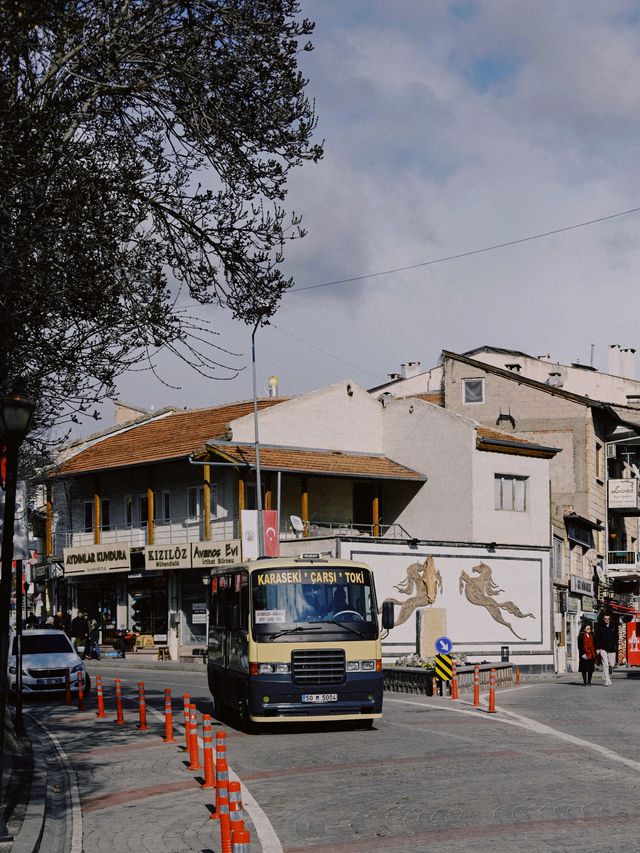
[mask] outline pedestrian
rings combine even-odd
[[[86,614],[82,611],[78,611],[78,615],[71,621],[71,635],[74,641],[76,652],[79,652],[79,646],[84,646],[83,657],[86,652],[86,641],[89,630],[89,624]]]
[[[611,674],[617,662],[618,636],[618,631],[616,626],[612,622],[610,614],[605,613],[602,618],[597,624],[595,641],[596,651],[602,665],[603,671],[603,680],[604,686],[611,686]]]
[[[582,675],[583,683],[586,686],[592,684],[592,677],[595,666],[596,652],[591,624],[585,624],[578,636],[578,647],[580,656],[579,669]]]
[[[90,659],[95,659],[100,660],[99,633],[99,625],[96,619],[91,619],[85,652],[85,656]]]
[[[64,619],[62,611],[58,610],[55,614],[53,618],[53,628],[60,630],[64,630]]]

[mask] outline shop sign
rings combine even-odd
[[[593,597],[594,593],[594,584],[592,580],[588,580],[580,576],[570,575],[570,592]]]
[[[581,600],[577,597],[570,595],[568,598],[568,603],[567,612],[573,613],[577,613],[581,608]]]
[[[192,551],[192,564],[193,568],[213,568],[221,566],[233,565],[240,562],[241,558],[240,551],[240,540],[227,540],[220,542],[202,542],[192,543],[191,547]]]
[[[41,583],[45,581],[49,578],[48,564],[41,564],[33,567],[33,576],[34,582]]]
[[[638,480],[634,478],[626,479],[610,479],[608,482],[608,494],[609,508],[639,508],[638,495]]]
[[[64,571],[65,576],[75,576],[114,572],[130,572],[130,548],[129,544],[115,543],[111,545],[95,545],[63,549]]]
[[[162,570],[191,568],[191,544],[187,544],[159,546],[147,546],[145,549],[145,566],[146,570]]]
[[[195,602],[197,603],[192,603],[192,616],[191,620],[192,624],[206,624],[207,618],[207,608],[206,603]]]

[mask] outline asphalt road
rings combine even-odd
[[[582,687],[575,675],[549,679],[498,692],[496,715],[472,708],[467,693],[459,701],[393,693],[385,694],[384,720],[372,730],[353,730],[348,727],[290,727],[259,735],[246,735],[229,726],[229,763],[255,799],[280,844],[262,849],[287,853],[395,853],[399,851],[585,851],[618,848],[637,849],[640,830],[640,739],[636,737],[640,680],[618,672],[611,688],[603,688],[597,675],[592,687]],[[126,692],[132,693],[138,680],[144,680],[148,707],[162,711],[164,687],[170,687],[175,699],[187,691],[203,713],[212,711],[204,672],[128,670],[120,672]],[[102,671],[106,682],[111,682],[115,671]],[[100,664],[91,663],[92,674],[100,672]]]

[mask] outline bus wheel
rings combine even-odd
[[[238,716],[241,730],[248,734],[259,734],[259,725],[251,720],[249,714],[249,709],[246,700],[243,700],[238,710]]]

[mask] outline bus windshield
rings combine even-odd
[[[321,564],[312,568],[295,566],[257,571],[252,574],[253,633],[257,640],[299,640],[301,633],[308,632],[305,641],[326,640],[329,634],[348,635],[352,638],[376,639],[378,632],[375,598],[372,591],[370,572],[362,568],[337,568],[323,569]]]

